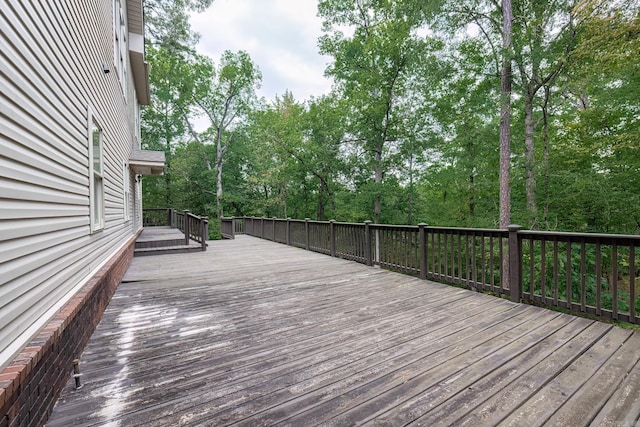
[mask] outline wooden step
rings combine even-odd
[[[135,247],[136,249],[149,248],[171,247],[174,246],[184,245],[185,239],[183,238],[179,238],[177,239],[150,240],[142,241],[140,240],[136,241]]]
[[[200,244],[191,243],[193,244],[187,245],[181,244],[168,246],[158,247],[154,247],[136,248],[133,255],[137,257],[142,256],[160,255],[169,254],[188,253],[193,252],[201,252],[202,248]]]

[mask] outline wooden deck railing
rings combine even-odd
[[[527,231],[514,224],[506,230],[491,229],[433,227],[422,224],[415,226],[382,225],[369,222],[359,223],[322,222],[307,220],[244,217],[224,219],[230,230],[241,230],[246,234],[329,255],[471,289],[507,296],[514,301],[524,301],[639,324],[640,297],[634,288],[640,277],[640,263],[636,258],[635,249],[640,243],[640,236]]]
[[[185,244],[188,245],[191,240],[200,243],[203,251],[207,249],[208,232],[208,219],[206,216],[202,217],[192,214],[187,209],[183,212],[179,212],[171,208],[152,208],[148,209],[143,209],[143,226],[168,226],[172,228],[176,228],[185,234]]]
[[[165,208],[152,208],[146,209],[146,207],[143,211],[143,227],[156,226],[166,226],[170,224],[170,210]]]

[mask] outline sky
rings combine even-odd
[[[317,16],[317,0],[214,0],[212,6],[203,13],[193,15],[191,21],[192,29],[200,34],[200,40],[197,48],[200,53],[208,55],[217,63],[222,53],[226,50],[237,51],[246,50],[262,72],[262,86],[258,92],[258,96],[263,96],[269,101],[288,90],[292,92],[295,99],[301,101],[328,93],[331,88],[331,81],[322,75],[331,58],[319,54],[317,44],[321,31],[322,20]]]

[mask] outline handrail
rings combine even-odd
[[[515,302],[529,302],[631,323],[640,324],[640,296],[635,287],[640,280],[640,261],[636,255],[636,247],[640,246],[640,236],[520,230],[519,226],[513,225],[505,229],[493,229],[434,227],[423,224],[415,226],[374,224],[369,221],[357,223],[249,217],[223,219],[230,236],[234,235],[238,222],[246,234],[321,253],[461,287],[503,295]]]
[[[164,208],[144,208],[143,211],[143,227],[154,226],[162,226],[169,225],[167,217],[168,213],[168,209]]]
[[[185,236],[185,244],[190,245],[190,239],[201,244],[202,251],[206,251],[208,236],[208,217],[202,215],[202,217],[192,214],[187,210],[181,213],[172,208],[145,208],[143,211],[143,226],[167,226],[180,230]]]

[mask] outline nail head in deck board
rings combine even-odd
[[[246,425],[297,421],[336,424],[343,418],[358,423],[379,414],[378,421],[401,419],[426,425],[430,409],[434,414],[464,397],[465,410],[456,414],[481,426],[486,408],[509,413],[537,413],[532,403],[541,389],[552,388],[554,397],[544,400],[544,409],[560,416],[561,405],[583,405],[593,381],[606,380],[609,395],[596,419],[605,419],[608,410],[617,419],[637,416],[638,402],[629,393],[640,389],[637,362],[615,389],[616,376],[629,367],[640,350],[637,334],[610,326],[443,285],[246,236],[237,236],[236,240],[211,242],[207,252],[135,258],[81,359],[84,388],[76,392],[70,380],[47,426],[85,426],[120,420],[121,425],[148,425],[167,426],[182,422],[222,425],[237,422]],[[414,412],[422,394],[433,394],[433,404]],[[586,425],[589,421],[582,412],[576,412],[575,425]],[[516,378],[503,379],[513,369],[519,370]],[[556,392],[568,389],[569,397]],[[622,399],[622,406],[612,400]]]

